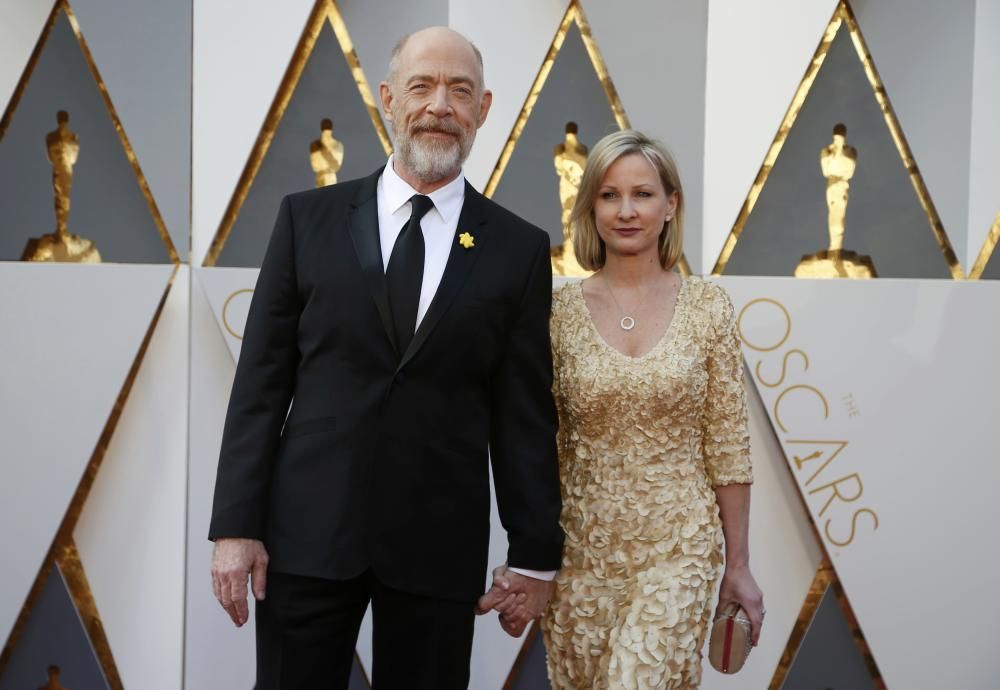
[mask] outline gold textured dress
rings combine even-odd
[[[714,486],[752,482],[742,361],[732,304],[722,288],[697,278],[684,278],[677,296],[673,319],[661,340],[645,355],[633,358],[608,345],[595,328],[578,281],[562,286],[554,293],[551,328],[555,370],[554,391],[559,412],[559,455],[563,505],[561,522],[567,536],[554,596],[542,620],[550,680],[554,688],[580,690],[587,688],[697,688],[701,675],[701,651],[708,630],[714,586],[722,564],[722,533]]]

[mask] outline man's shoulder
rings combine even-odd
[[[373,194],[380,170],[365,177],[348,180],[331,185],[289,193],[286,197],[287,201],[293,209],[304,208],[313,208],[325,206],[342,205],[356,200],[364,187],[371,186]]]

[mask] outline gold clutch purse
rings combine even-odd
[[[713,623],[709,645],[709,661],[713,668],[724,674],[733,674],[738,672],[744,665],[752,648],[751,641],[751,623],[743,609],[737,603],[731,603],[723,609]]]

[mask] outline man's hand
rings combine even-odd
[[[211,571],[214,595],[229,615],[236,626],[240,627],[247,622],[249,615],[247,599],[247,576],[250,574],[253,594],[257,600],[263,600],[265,596],[268,555],[262,542],[258,540],[237,538],[220,538],[215,541]]]
[[[513,637],[520,637],[530,622],[541,616],[550,597],[553,586],[552,582],[537,579],[519,574],[508,569],[506,565],[502,565],[493,570],[493,584],[489,591],[479,599],[475,612],[480,615],[492,609],[498,611],[500,624],[503,630]]]

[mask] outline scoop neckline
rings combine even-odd
[[[609,343],[600,332],[597,327],[583,293],[583,280],[577,281],[576,290],[579,301],[594,337],[600,345],[628,361],[640,361],[649,357],[667,344],[672,339],[683,302],[682,297],[686,291],[690,280],[679,274],[677,275],[681,282],[675,297],[673,313],[670,322],[657,342],[643,354],[635,356],[629,355],[623,352]]]

